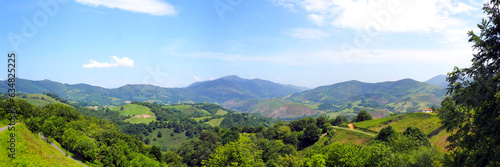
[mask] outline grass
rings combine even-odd
[[[6,142],[1,142],[0,147],[0,166],[59,166],[63,167],[70,166],[81,166],[80,164],[72,160],[61,153],[49,144],[42,139],[36,134],[31,133],[23,123],[22,123],[15,126],[14,134],[16,135],[16,148],[16,159],[12,159],[8,157],[9,152],[8,149],[10,143]],[[4,130],[6,131],[0,132],[0,141],[6,141],[10,140],[10,134],[11,134],[9,130]]]
[[[196,112],[205,113],[203,114],[209,115],[211,114],[207,111],[202,109],[199,109],[195,107],[192,105],[177,105],[175,106],[164,106],[163,108],[167,109],[168,108],[172,108],[178,110],[187,115],[191,115],[195,113]]]
[[[205,123],[211,125],[212,127],[219,126],[220,126],[221,123],[224,118],[219,118],[217,119],[213,119]]]
[[[25,98],[21,98],[27,101],[29,103],[39,107],[42,107],[49,104],[60,103],[51,97],[48,96],[43,94],[30,94],[25,96],[27,97]],[[43,97],[43,101],[42,99]]]
[[[136,124],[143,123],[147,124],[152,121],[155,121],[156,119],[156,117],[149,117],[145,118],[141,117],[134,117],[126,119],[123,121]]]
[[[331,138],[327,135],[318,140],[316,143],[302,150],[298,151],[299,157],[303,159],[307,153],[313,150],[318,150],[324,147],[325,147],[325,141],[328,141],[327,140],[331,143],[337,143],[335,142],[341,143],[356,144],[361,145],[365,145],[374,140],[374,137],[361,133],[353,132],[348,130],[338,129],[335,129],[336,131]]]
[[[191,118],[198,122],[201,120],[208,118],[212,118],[212,116],[207,116],[203,117]]]
[[[364,145],[368,143],[374,139],[372,136],[361,133],[359,133],[347,130],[339,129],[335,129],[336,131],[332,138],[328,138],[328,136],[322,137],[329,139],[330,142],[337,142],[342,143],[357,144]]]
[[[215,116],[216,115],[224,115],[228,113],[227,111],[220,109],[216,112]]]
[[[155,115],[154,113],[150,112],[148,114],[149,108],[141,105],[133,104],[125,104],[127,105],[123,105],[123,109],[122,111],[121,108],[122,106],[118,106],[111,109],[111,110],[116,111],[117,111],[121,114],[119,115],[126,115],[130,116],[147,114],[148,115]]]
[[[439,123],[439,119],[436,114],[428,113],[423,113],[409,113],[396,116],[389,117],[381,119],[377,119],[366,121],[355,123],[353,124],[357,127],[364,128],[374,131],[379,132],[383,128],[390,125],[397,131],[401,132],[412,126],[417,127],[421,130],[427,135],[436,129],[443,125]]]
[[[450,144],[450,143],[446,141],[447,137],[451,135],[453,133],[449,132],[445,132],[447,131],[445,129],[441,131],[441,132],[434,136],[430,138],[429,139],[431,143],[435,144],[438,150],[442,152],[446,152],[448,151],[445,147]]]
[[[379,132],[383,128],[391,125],[396,131],[401,132],[405,130],[410,126],[417,127],[423,131],[427,135],[431,134],[435,130],[441,127],[443,125],[439,121],[437,114],[429,113],[423,113],[410,113],[404,114],[383,118],[354,123],[355,126],[359,128],[365,128],[374,131]],[[437,147],[437,149],[443,152],[447,151],[443,148],[449,144],[446,139],[451,133],[446,132],[446,130],[442,130],[437,134],[429,139],[431,143]]]
[[[148,138],[150,141],[150,145],[154,145],[160,148],[161,149],[165,149],[167,150],[173,147],[177,147],[179,146],[184,142],[188,140],[188,136],[185,136],[185,132],[179,133],[174,133],[174,137],[170,136],[173,131],[173,127],[172,129],[165,128],[161,129],[152,130],[154,131],[148,136],[144,138]],[[157,137],[158,132],[160,132],[161,131],[162,135],[161,139]],[[154,142],[153,139],[157,139]]]

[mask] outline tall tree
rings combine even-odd
[[[450,163],[459,166],[498,166],[500,162],[500,130],[500,77],[499,73],[500,67],[500,19],[499,0],[492,0],[484,5],[483,9],[487,16],[477,27],[481,30],[480,34],[476,34],[472,31],[467,32],[470,38],[469,41],[474,43],[472,47],[477,53],[473,55],[472,66],[468,68],[454,68],[453,72],[449,73],[447,80],[449,83],[448,90],[448,94],[452,96],[455,104],[446,101],[449,105],[443,107],[442,111],[442,115],[447,115],[441,119],[448,131],[452,131],[457,130],[447,139],[451,142],[448,148],[456,150],[451,153]]]
[[[367,120],[369,120],[373,119],[371,115],[366,111],[365,110],[361,110],[358,114],[353,120],[353,122],[359,122]]]

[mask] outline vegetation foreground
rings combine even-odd
[[[0,132],[0,139],[10,141],[15,134],[16,151],[10,151],[11,144],[2,141],[0,155],[0,166],[79,166],[76,162],[63,155],[41,139],[37,134],[43,134],[48,140],[63,148],[68,155],[80,160],[89,166],[229,166],[303,166],[307,167],[328,166],[500,166],[500,98],[500,76],[497,71],[500,67],[498,49],[500,45],[500,1],[494,0],[486,3],[483,9],[488,17],[479,24],[480,34],[469,33],[470,41],[478,52],[474,56],[471,67],[462,69],[456,68],[448,75],[448,96],[441,103],[438,115],[415,113],[396,115],[381,119],[375,119],[366,111],[362,110],[350,121],[344,115],[331,118],[321,115],[316,118],[310,117],[288,122],[276,121],[252,115],[236,113],[232,111],[220,112],[221,107],[214,104],[198,104],[178,106],[166,106],[161,104],[132,101],[135,111],[125,112],[100,109],[93,110],[73,104],[48,92],[50,102],[40,101],[43,96],[39,95],[28,102],[22,99],[0,99],[0,123],[6,126],[15,116],[20,124],[15,125],[16,129]],[[157,119],[147,123],[132,123],[123,121],[136,114],[144,114],[144,108],[146,113],[152,112]],[[160,148],[155,144],[168,145],[168,141],[158,140],[165,136],[175,137],[182,134],[188,138],[176,147]],[[345,128],[350,122],[367,133]],[[446,137],[446,149],[440,149],[441,145]],[[16,152],[16,159],[8,159],[12,152]],[[14,116],[8,111],[17,111]],[[369,133],[376,133],[375,138]]]

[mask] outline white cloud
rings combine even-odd
[[[279,6],[281,6],[288,9],[292,11],[296,11],[298,10],[298,6],[296,4],[301,0],[269,0],[272,1],[274,5]]]
[[[200,77],[193,75],[193,78],[197,81],[201,81],[204,80]]]
[[[164,2],[160,0],[74,0],[77,2],[85,5],[94,6],[102,6],[110,8],[117,8],[123,10],[134,12],[152,14],[150,15],[155,15],[159,16],[168,15],[172,16],[177,14],[178,12],[175,7],[168,3]]]
[[[284,33],[291,36],[295,38],[302,39],[318,39],[325,38],[330,36],[328,33],[318,29],[310,28],[294,28],[296,29],[292,29],[285,32]]]
[[[307,18],[315,24],[319,26],[323,26],[325,18],[323,15],[315,14],[309,14]]]
[[[113,61],[109,62],[100,63],[94,60],[88,60],[91,62],[88,64],[84,64],[83,67],[86,68],[100,68],[119,67],[133,67],[134,63],[134,61],[127,57],[119,58],[115,56],[112,57]]]
[[[390,32],[442,32],[452,28],[463,27],[464,21],[455,16],[457,14],[470,14],[471,11],[475,11],[482,6],[478,6],[469,2],[465,3],[454,0],[363,0],[274,0],[274,5],[283,6],[288,8],[291,6],[308,12],[308,19],[319,26],[322,22],[327,22],[336,27],[364,30],[368,27],[381,31]]]
[[[420,64],[424,67],[431,65],[445,65],[460,66],[470,64],[471,56],[473,52],[469,47],[460,47],[453,49],[419,50],[407,49],[393,49],[395,50],[379,49],[372,50],[362,49],[356,51],[357,54],[349,55],[345,55],[343,51],[329,50],[325,49],[325,50],[301,51],[293,50],[270,55],[252,55],[254,56],[236,54],[232,54],[216,52],[198,52],[198,53],[182,55],[183,56],[195,58],[203,58],[219,60],[232,63],[245,62],[253,62],[270,63],[278,65],[303,66],[313,66],[327,64],[392,64],[407,64],[409,65]]]

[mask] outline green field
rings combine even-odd
[[[42,139],[41,137],[36,134],[31,133],[23,123],[22,123],[15,126],[15,133],[17,137],[15,142],[16,148],[16,159],[12,159],[8,157],[8,149],[10,143],[6,142],[1,142],[0,147],[0,166],[59,166],[63,167],[70,166],[82,166],[82,165],[72,160],[64,155]],[[0,141],[6,141],[10,140],[10,134],[9,130],[4,130],[6,131],[0,132]]]
[[[207,115],[211,115],[210,114],[208,111],[201,109],[199,109],[195,107],[192,105],[176,105],[174,106],[165,106],[163,107],[164,109],[171,108],[178,110],[187,115],[191,115],[195,113],[196,112],[202,113]]]
[[[224,118],[219,118],[217,119],[213,119],[205,123],[211,125],[212,127],[219,126],[220,126],[221,123]]]
[[[127,105],[123,105],[123,109],[122,111],[121,108],[122,106],[118,106],[111,109],[112,111],[116,111],[120,112],[120,115],[129,115],[127,116],[142,115],[144,114],[149,115],[155,115],[155,114],[151,112],[147,112],[149,111],[149,108],[141,105],[133,104],[125,104]]]
[[[203,117],[191,118],[195,120],[198,122],[201,120],[208,118],[212,118],[212,116],[206,116],[204,117]]]
[[[425,134],[429,135],[433,132],[437,133],[436,135],[432,136],[429,139],[432,144],[437,146],[438,150],[445,152],[445,146],[449,144],[446,141],[446,139],[451,133],[446,132],[446,130],[439,129],[442,125],[437,115],[432,113],[406,113],[408,114],[403,114],[379,119],[375,119],[361,122],[353,123],[358,128],[363,128],[378,132],[383,128],[391,125],[396,131],[401,132],[407,128],[411,126],[417,127],[422,130]]]
[[[439,124],[439,119],[436,114],[428,113],[406,113],[408,114],[403,114],[380,119],[376,119],[355,123],[353,124],[357,127],[364,128],[378,132],[383,128],[390,125],[397,131],[403,132],[407,128],[411,126],[417,127],[423,131],[424,133],[429,134],[436,129],[443,125]]]
[[[37,106],[41,107],[49,104],[60,103],[51,97],[47,96],[48,95],[38,94],[30,94],[25,96],[27,97],[25,98],[21,98],[23,99],[27,101],[27,102],[36,106]]]
[[[141,117],[134,117],[126,119],[123,121],[136,124],[141,123],[143,123],[148,124],[148,123],[156,120],[156,117],[149,117],[145,118]]]
[[[178,133],[174,133],[174,137],[170,136],[173,131],[173,129],[161,128],[163,129],[159,129],[153,130],[153,131],[150,135],[146,137],[144,137],[149,139],[150,140],[150,144],[148,145],[153,145],[157,146],[161,149],[170,149],[170,148],[179,146],[189,138],[185,136],[185,132]],[[160,132],[161,131],[162,135],[161,139],[157,137],[158,132]],[[152,140],[155,139],[156,141]]]
[[[224,115],[228,113],[227,111],[220,109],[216,112],[216,115]]]
[[[344,143],[357,144],[364,145],[368,143],[373,140],[374,140],[374,137],[371,136],[363,133],[360,133],[347,130],[339,129],[335,129],[335,134],[330,138],[326,137],[328,138],[330,142],[337,142]]]

